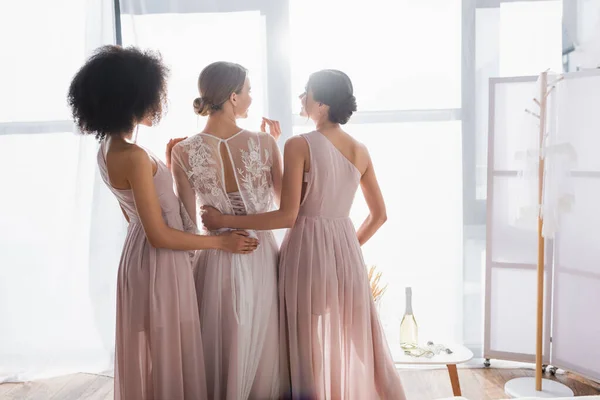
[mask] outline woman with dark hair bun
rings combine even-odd
[[[405,400],[405,395],[391,356],[374,304],[360,247],[370,239],[386,220],[386,208],[367,148],[341,129],[357,108],[351,81],[342,71],[324,70],[311,75],[302,96],[302,115],[307,116],[316,124],[316,131],[290,138],[285,145],[283,182],[280,209],[267,213],[243,216],[221,215],[216,209],[206,208],[202,220],[211,230],[223,227],[264,230],[290,228],[281,247],[279,266],[279,300],[282,340],[286,347],[283,369],[288,374],[292,399],[366,399]],[[348,216],[359,185],[371,212],[357,232]]]
[[[117,306],[114,395],[116,400],[170,399],[191,400],[207,399],[204,358],[196,297],[188,250],[213,248],[246,254],[256,250],[258,243],[244,232],[229,232],[221,236],[201,236],[183,232],[179,201],[173,191],[173,182],[170,172],[160,160],[130,140],[138,123],[149,126],[159,121],[166,96],[166,78],[168,71],[158,55],[133,48],[107,46],[99,49],[76,74],[71,83],[68,96],[74,119],[83,134],[93,134],[101,143],[97,158],[102,179],[116,197],[129,224],[117,277]]]

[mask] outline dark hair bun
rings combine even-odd
[[[356,99],[354,95],[351,95],[344,100],[330,105],[329,112],[329,120],[334,123],[342,124],[342,125],[347,123],[352,115],[357,109]]]
[[[353,86],[349,77],[344,73],[338,70],[327,69],[316,72],[311,75],[307,84],[307,90],[312,90],[314,100],[329,106],[328,120],[333,123],[346,124],[354,112],[357,111],[357,104],[355,96],[353,94]]]

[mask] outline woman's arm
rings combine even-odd
[[[299,211],[305,161],[308,159],[308,145],[305,139],[301,137],[292,137],[286,143],[284,150],[284,166],[281,196],[281,204],[279,210],[266,213],[242,216],[224,215],[212,208],[203,208],[202,220],[205,226],[212,230],[220,229],[225,227],[229,228],[263,230],[270,230],[293,227]]]
[[[139,148],[134,148],[131,152],[128,162],[127,168],[129,172],[127,178],[132,190],[137,211],[147,237],[152,246],[158,248],[165,248],[177,250],[220,249],[240,253],[251,253],[258,244],[256,240],[246,237],[247,233],[243,232],[236,232],[230,235],[216,236],[201,236],[187,233],[171,228],[164,222],[158,197],[156,193],[153,178],[153,165],[145,151]]]
[[[362,191],[370,212],[369,216],[365,220],[357,231],[358,240],[361,246],[367,242],[387,220],[386,207],[375,173],[370,157],[368,159],[368,166],[360,181]]]

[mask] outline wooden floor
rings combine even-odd
[[[113,379],[108,377],[84,374],[76,374],[42,381],[20,384],[0,384],[0,399],[6,400],[113,400]],[[458,369],[463,396],[471,400],[493,400],[506,398],[503,388],[506,381],[516,377],[533,376],[533,371],[522,369],[473,369]],[[408,400],[430,400],[453,396],[447,371],[440,369],[435,370],[401,370],[400,373]],[[587,395],[600,395],[600,385],[585,380],[568,374],[561,374],[554,378],[548,375],[547,378],[556,379],[566,384],[574,391],[576,396]]]
[[[462,369],[458,368],[458,373],[463,396],[470,400],[491,400],[504,399],[508,397],[504,392],[504,384],[513,378],[535,376],[534,371],[527,369],[498,369],[492,368],[486,369],[480,368]],[[452,397],[452,391],[447,371],[440,369],[435,370],[404,370],[400,372],[406,395],[408,400],[430,400],[448,397]],[[554,377],[548,374],[544,378],[557,380],[569,386],[574,392],[576,396],[589,395],[600,395],[600,385],[568,374],[558,374]]]

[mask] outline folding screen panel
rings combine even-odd
[[[534,119],[524,111],[532,108],[532,100],[537,93],[536,77],[496,78],[490,80],[487,217],[486,279],[485,284],[486,292],[484,354],[485,358],[519,361],[535,361],[537,278],[537,234],[535,221],[527,225],[517,222],[520,210],[528,193],[519,173],[523,168],[522,162],[518,160],[517,154],[528,148],[535,147],[536,138],[526,126]],[[548,244],[546,257],[544,345],[544,362],[548,361],[550,342],[548,333],[550,326],[550,292],[552,277],[552,253]]]
[[[571,211],[561,215],[559,230],[555,240],[555,271],[553,297],[552,348],[551,364],[596,380],[600,380],[600,347],[596,345],[600,332],[600,237],[598,231],[600,224],[600,158],[597,153],[600,148],[600,74],[594,71],[568,74],[558,88],[558,129],[564,131],[578,158],[571,174],[571,188],[575,199]]]

